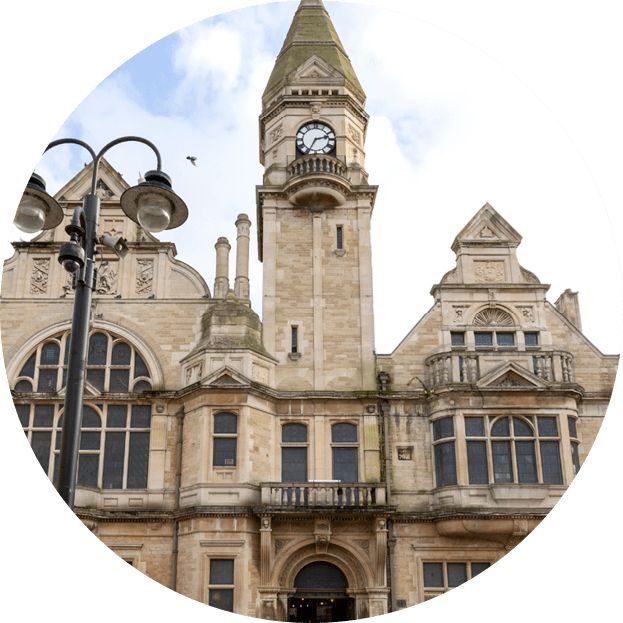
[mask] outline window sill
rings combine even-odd
[[[298,352],[292,352],[288,353],[288,359],[293,360],[291,361],[296,361],[300,359],[302,355],[302,353]]]

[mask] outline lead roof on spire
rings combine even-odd
[[[365,94],[335,29],[330,17],[321,0],[301,0],[264,92],[264,98],[294,71],[315,54],[343,75],[347,85],[362,102],[365,100]]]

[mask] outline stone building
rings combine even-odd
[[[320,0],[302,0],[264,92],[260,120],[260,158],[266,172],[257,190],[256,228],[263,271],[262,318],[251,307],[248,292],[250,220],[244,213],[236,219],[235,279],[228,278],[230,242],[218,237],[213,291],[193,268],[175,259],[176,247],[147,234],[123,215],[118,198],[129,185],[106,161],[101,164],[98,187],[102,203],[100,233],[125,236],[130,251],[122,261],[103,248],[93,306],[75,513],[116,553],[155,580],[199,601],[243,614],[284,621],[326,621],[368,617],[413,605],[458,585],[487,568],[529,534],[563,494],[591,446],[605,412],[614,381],[618,358],[600,353],[582,333],[577,294],[566,290],[554,305],[546,299],[548,286],[519,264],[515,253],[522,237],[489,204],[481,208],[453,240],[457,264],[432,287],[433,306],[390,355],[375,354],[370,227],[377,188],[368,183],[364,147],[368,119],[363,88]],[[15,254],[4,264],[1,314],[4,357],[18,415],[40,464],[52,480],[57,466],[72,299],[72,284],[55,257],[66,234],[61,227],[15,245]],[[87,166],[56,194],[68,218],[89,188],[91,173]]]

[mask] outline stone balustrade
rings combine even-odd
[[[297,159],[288,166],[287,173],[288,179],[299,176],[315,174],[329,174],[341,177],[345,177],[346,171],[346,167],[343,162],[331,156],[325,155],[309,155]]]
[[[547,382],[574,383],[573,357],[570,352],[560,351],[516,351],[482,350],[477,351],[449,351],[432,355],[425,360],[429,387],[435,387],[448,384],[473,384],[496,367],[507,361],[514,362]]]
[[[381,506],[386,504],[386,491],[384,485],[377,483],[373,484],[365,483],[344,483],[333,481],[326,482],[286,483],[261,483],[261,500],[263,505],[274,507],[293,508],[308,508],[312,507],[337,509],[344,508],[355,508]]]

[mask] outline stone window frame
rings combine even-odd
[[[211,460],[212,469],[225,470],[234,470],[238,467],[239,461],[239,442],[241,419],[239,411],[232,409],[217,408],[219,409],[213,409],[211,416],[210,430],[212,438],[211,449],[212,453]],[[216,452],[217,440],[221,439],[235,439],[234,450],[234,462],[231,464],[216,464]],[[219,415],[234,415],[236,418],[236,430],[234,433],[230,432],[216,432],[216,420]]]
[[[439,417],[431,421],[432,459],[434,482],[434,487],[438,488],[450,486],[457,486],[458,482],[457,436],[457,428],[454,416],[444,414]],[[443,453],[443,446],[451,447],[454,464],[453,471],[454,478],[447,482],[442,478],[446,457]],[[441,429],[441,421],[450,421],[452,424],[452,434],[446,436]]]
[[[311,430],[310,422],[307,420],[302,420],[284,419],[279,422],[280,430],[280,465],[279,482],[292,482],[289,480],[283,480],[283,448],[306,448],[307,474],[307,483],[310,479],[310,457],[309,450],[311,446],[310,444]],[[297,425],[304,426],[306,430],[306,441],[284,441],[283,436],[283,429],[290,425]]]
[[[472,486],[483,486],[500,485],[504,486],[529,485],[561,486],[565,484],[565,468],[562,455],[564,431],[559,413],[509,413],[483,414],[470,413],[463,416],[463,429],[465,452],[465,484]],[[487,482],[475,483],[470,482],[470,473],[469,446],[470,442],[485,443],[485,456],[487,471]],[[532,442],[536,479],[525,481],[520,480],[520,474],[517,449],[517,442]],[[510,461],[510,481],[496,480],[493,447],[494,442],[508,442]],[[560,482],[547,482],[544,477],[543,443],[557,443]],[[539,418],[551,418],[555,419],[557,430],[557,435],[550,435],[539,432]],[[483,423],[483,434],[467,434],[467,423],[469,419],[481,419]],[[516,434],[515,427],[515,419],[520,420],[529,426],[532,430],[532,436]],[[508,434],[502,435],[493,435],[493,426],[505,418],[508,422]]]
[[[334,448],[356,448],[357,464],[357,482],[361,481],[362,454],[361,426],[361,422],[357,419],[352,418],[344,419],[331,418],[328,423],[329,444],[331,453],[331,461],[330,465],[331,471],[331,479],[334,479],[333,468],[333,452]],[[333,436],[334,425],[348,424],[354,427],[356,434],[356,441],[334,441]]]
[[[134,426],[132,422],[134,418],[133,406],[148,406],[153,409],[152,403],[108,402],[95,404],[89,401],[83,404],[99,418],[99,426],[82,425],[79,457],[84,455],[97,456],[97,472],[95,485],[81,481],[80,457],[77,470],[77,486],[105,492],[117,490],[132,491],[139,491],[148,489],[149,471],[149,456],[151,445],[151,412],[149,426]],[[16,402],[15,407],[30,445],[35,435],[44,434],[49,436],[46,452],[47,465],[43,464],[41,456],[37,456],[39,463],[50,480],[54,482],[58,475],[61,433],[62,427],[60,423],[64,406],[62,402],[49,402],[34,401],[30,402]],[[121,470],[121,487],[104,487],[105,472],[107,449],[110,453],[113,449],[107,446],[108,434],[123,433],[123,464]],[[148,435],[147,448],[147,463],[144,476],[140,486],[129,486],[132,441],[138,435]],[[126,407],[125,426],[109,426],[109,407]],[[50,426],[36,425],[36,410],[47,405],[52,408],[52,416]],[[93,433],[99,434],[98,447],[83,447],[90,444],[83,443],[87,438],[82,437],[83,433],[94,438]]]
[[[444,559],[422,558],[420,565],[421,588],[423,592],[423,602],[432,599],[467,582],[489,568],[495,563],[490,560],[478,560],[471,556],[469,558],[463,559],[457,556],[449,559]],[[426,565],[442,565],[442,586],[426,586]],[[448,565],[465,565],[466,577],[465,581],[452,586],[449,579]],[[475,573],[472,565],[481,565],[484,567]]]

